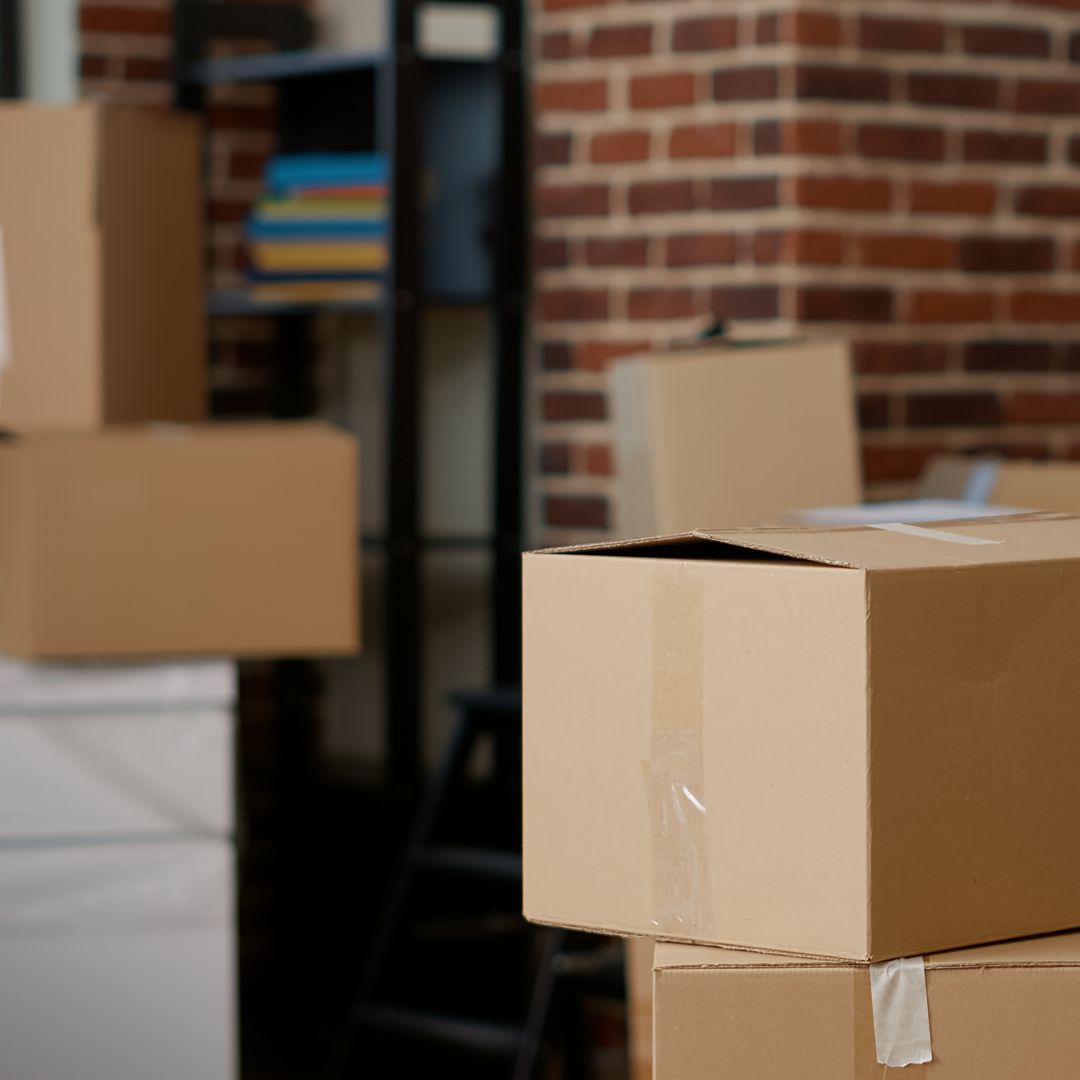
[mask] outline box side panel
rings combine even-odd
[[[0,649],[7,652],[19,652],[27,648],[32,638],[35,568],[33,537],[33,508],[29,457],[25,448],[16,442],[0,446]]]
[[[1076,722],[1076,702],[1080,697],[1080,670],[1074,648],[1080,629],[1080,575],[1075,564],[1042,562],[1005,566],[871,575],[871,945],[874,958],[913,954],[1062,929],[1080,924],[1080,864],[1073,855],[1080,826],[1080,789],[1076,782],[1076,763],[1080,758],[1080,726]]]
[[[854,1008],[855,984],[850,969],[711,969],[662,970],[655,974],[655,1076],[687,1080],[714,1080],[719,1076],[771,1080],[850,1080],[854,1075]]]
[[[0,223],[10,319],[11,356],[0,397],[0,426],[24,433],[34,430],[91,427],[95,422],[96,390],[102,333],[101,312],[100,246],[94,178],[97,156],[97,111],[88,105],[62,108],[6,104],[0,107],[0,144],[3,148],[3,168],[0,172]]]
[[[664,533],[699,527],[713,528],[773,521],[786,511],[816,505],[839,505],[860,502],[861,492],[849,363],[846,348],[833,343],[818,343],[799,348],[726,350],[694,359],[672,358],[654,363],[653,407],[664,445],[651,448],[662,471],[656,475],[657,507],[666,511],[654,531]]]
[[[1045,463],[1003,462],[996,466],[996,479],[993,489],[993,500],[1001,504],[1035,509],[1052,510],[1080,514],[1080,464],[1073,462],[1049,462]]]
[[[101,196],[103,237],[105,366],[102,375],[104,418],[109,423],[151,420],[197,420],[207,415],[206,356],[199,125],[194,117],[160,111],[113,109],[101,113],[105,134],[101,164]]]
[[[209,654],[288,656],[352,651],[357,641],[356,449],[354,440],[314,428],[300,432],[285,425],[229,434],[161,429],[53,441],[39,447],[38,592],[35,603],[34,655],[53,657]]]
[[[648,366],[644,361],[635,359],[616,364],[609,375],[616,460],[616,515],[618,536],[641,537],[655,534],[657,517],[654,486],[651,481],[651,459],[650,402],[647,388]]]
[[[841,569],[765,564],[741,565],[612,557],[555,555],[525,559],[525,902],[529,917],[576,926],[757,947],[860,956],[866,954],[865,613],[862,574]]]

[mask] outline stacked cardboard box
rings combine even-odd
[[[0,1066],[3,1076],[143,1080],[146,1076],[230,1080],[236,1069],[231,764],[232,664],[130,666],[133,659],[221,656],[289,657],[352,653],[358,646],[357,448],[353,439],[322,424],[206,425],[206,360],[199,132],[195,119],[156,110],[0,105],[0,320],[0,423],[7,435],[0,448],[0,652],[36,663],[0,662]]]
[[[1080,741],[1074,718],[1080,683],[1073,647],[1080,626],[1080,518],[1038,514],[944,524],[720,530],[536,553],[525,559],[525,910],[535,921],[714,947],[657,949],[656,1076],[666,1078],[713,1075],[721,1052],[735,1076],[880,1076],[882,1067],[933,1061],[934,1076],[1056,1080],[1075,1075],[1073,1036],[1059,1022],[1079,991],[1075,938],[1061,936],[999,948],[970,946],[1080,927],[1080,869],[1071,855],[1080,826],[1080,796],[1073,779]],[[1006,1002],[1019,993],[1027,1000],[1005,1020]],[[1017,1066],[1027,1053],[1038,1069]]]

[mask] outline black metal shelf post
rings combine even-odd
[[[22,90],[21,38],[21,23],[19,7],[19,0],[0,0],[0,99],[17,98],[21,96]]]

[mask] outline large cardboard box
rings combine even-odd
[[[24,658],[129,657],[181,655],[283,656],[349,653],[357,648],[358,563],[357,454],[355,439],[325,424],[254,424],[115,429],[95,434],[26,436],[0,446],[0,650]]]
[[[1017,513],[1026,513],[1030,509],[945,498],[926,498],[920,499],[887,501],[843,506],[825,506],[793,511],[783,516],[784,523],[800,525],[877,525],[897,522],[915,524],[1000,516]]]
[[[649,354],[622,360],[612,368],[611,387],[617,461],[617,533],[624,536],[659,535],[703,526],[763,524],[794,508],[859,502],[861,487],[854,403],[847,345],[840,342],[822,341],[746,346],[711,345]]]
[[[593,930],[865,960],[883,959],[1080,926],[1080,861],[1073,857],[1080,821],[1077,639],[1080,635],[1080,517],[1037,515],[923,526],[732,530],[529,554],[524,560],[524,903],[531,920]]]
[[[652,1040],[653,1014],[653,966],[655,943],[651,938],[632,937],[626,940],[624,956],[627,1005],[628,1048],[630,1080],[652,1080],[653,1072]]]
[[[931,462],[920,482],[920,492],[924,498],[952,498],[1029,507],[1033,509],[1080,513],[1080,463],[1069,461],[1034,462],[943,456]]]
[[[14,1080],[233,1080],[237,1058],[233,848],[224,840],[179,838],[146,843],[17,846],[0,849],[0,1076]]]
[[[869,970],[865,967],[682,945],[658,945],[656,957],[655,992],[656,1077],[666,1080],[712,1080],[719,1075],[762,1080],[877,1080],[900,1072],[878,1063]],[[931,1063],[906,1066],[902,1076],[938,1080],[1075,1080],[1080,1052],[1080,935],[1070,934],[925,957],[925,999],[929,1015]]]
[[[195,117],[158,110],[109,107],[86,104],[63,106],[6,103],[0,106],[0,229],[7,287],[9,361],[0,386],[0,428],[22,432],[87,428],[146,420],[196,420],[206,415],[206,365],[199,126]]]
[[[72,665],[32,664],[0,658],[0,843],[146,837],[185,833],[229,835],[234,827],[233,765],[235,666],[226,661],[125,665]]]

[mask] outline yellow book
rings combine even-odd
[[[387,245],[380,243],[338,243],[257,243],[252,246],[252,259],[257,269],[265,273],[278,273],[290,271],[305,272],[371,271],[382,270],[387,264]]]
[[[320,218],[345,219],[352,217],[363,219],[378,220],[385,218],[387,207],[386,199],[373,199],[338,200],[294,199],[260,203],[257,208],[258,216],[265,219]]]

